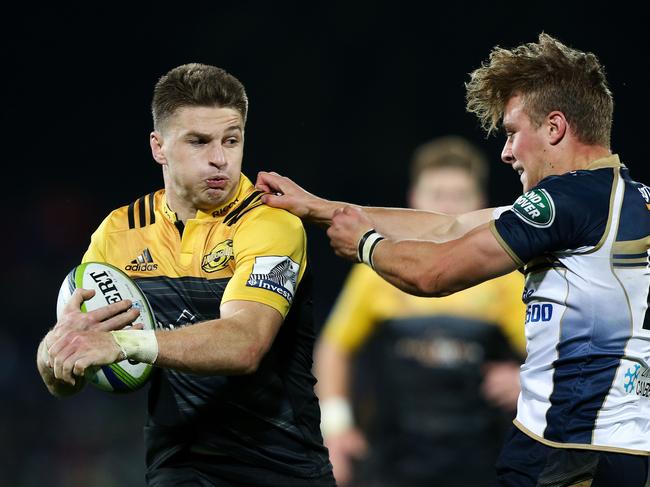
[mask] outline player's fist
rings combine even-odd
[[[326,233],[330,239],[330,243],[336,254],[349,260],[357,261],[358,242],[366,232],[372,228],[372,222],[363,212],[360,208],[350,206],[346,206],[336,210],[332,218],[332,223]]]

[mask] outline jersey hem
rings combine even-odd
[[[550,447],[556,448],[575,449],[602,451],[617,453],[622,453],[641,456],[650,456],[650,451],[637,450],[611,446],[576,443],[565,443],[557,442],[543,438],[529,430],[516,419],[512,422],[517,428],[532,439]]]

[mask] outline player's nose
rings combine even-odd
[[[221,167],[225,165],[227,161],[224,148],[221,144],[214,144],[209,154],[209,162],[217,167]]]
[[[516,160],[512,152],[512,150],[509,143],[507,141],[503,148],[501,154],[501,160],[505,163],[509,164],[513,164]]]

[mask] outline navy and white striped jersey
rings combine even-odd
[[[521,392],[515,424],[528,435],[550,446],[605,450],[649,455],[650,451],[650,315],[647,311],[650,282],[648,251],[650,244],[650,188],[630,179],[629,172],[616,155],[592,162],[587,169],[545,178],[491,223],[493,233],[512,258],[523,267],[526,277],[523,300],[527,307],[526,323],[527,357],[521,373]]]

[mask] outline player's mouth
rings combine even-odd
[[[209,188],[216,189],[222,189],[226,187],[228,183],[229,179],[227,177],[223,176],[217,176],[210,178],[206,179],[206,183]]]

